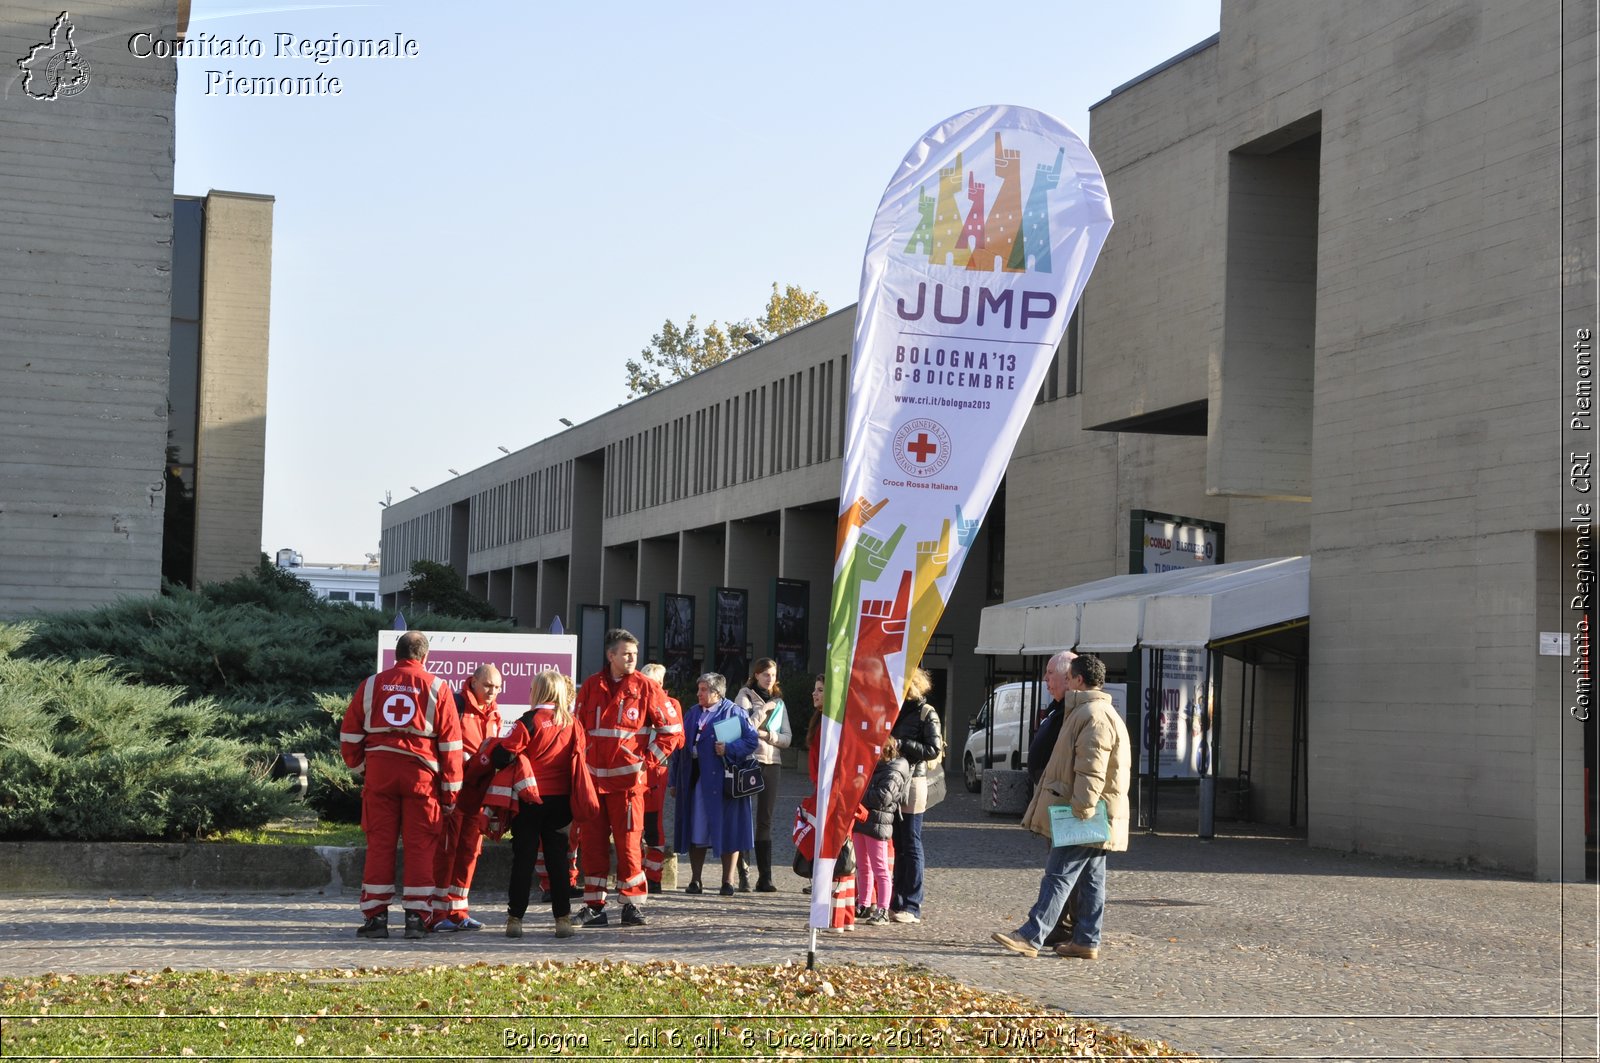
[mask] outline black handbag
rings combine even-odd
[[[725,797],[735,799],[748,797],[762,792],[765,788],[764,774],[760,765],[752,760],[736,765],[724,759],[723,793]]]
[[[847,839],[840,851],[834,870],[835,881],[854,875],[856,868],[854,848],[851,840]],[[797,848],[793,860],[793,872],[803,878],[811,878],[814,873],[814,865],[812,859],[805,857]]]

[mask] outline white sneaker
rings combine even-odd
[[[894,922],[899,923],[918,923],[922,921],[919,916],[906,910],[897,910],[890,913],[888,918]]]

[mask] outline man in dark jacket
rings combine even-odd
[[[1027,767],[1032,788],[1036,788],[1057,739],[1065,713],[1064,697],[1066,692],[1066,677],[1068,665],[1077,655],[1071,651],[1063,651],[1050,658],[1044,672],[1045,685],[1052,698],[1029,745]]]
[[[1071,651],[1062,651],[1048,660],[1044,674],[1044,682],[1052,699],[1030,744],[1027,767],[1032,788],[1036,789],[1059,735],[1062,723],[1066,715],[1067,674],[1070,663],[1077,655]],[[1071,940],[1073,924],[1073,912],[1078,893],[1076,883],[1056,926],[1046,938],[1045,945],[1050,947]]]

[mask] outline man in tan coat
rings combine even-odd
[[[1055,947],[1058,955],[1097,960],[1105,898],[1105,853],[1127,849],[1129,813],[1128,792],[1134,751],[1125,726],[1109,695],[1104,692],[1105,668],[1100,658],[1083,654],[1068,663],[1066,698],[1077,703],[1069,708],[1058,739],[1022,821],[1027,830],[1052,838],[1050,806],[1068,805],[1079,820],[1091,819],[1102,799],[1107,806],[1109,837],[1101,843],[1051,846],[1037,900],[1023,926],[1013,933],[995,932],[992,940],[1021,955],[1036,956],[1061,914],[1075,883],[1080,884],[1072,940]]]

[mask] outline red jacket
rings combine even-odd
[[[684,739],[681,715],[658,684],[637,671],[615,681],[604,667],[585,681],[576,698],[574,713],[586,736],[587,766],[597,792],[623,792],[648,787],[647,765],[664,765],[673,751],[680,747]]]
[[[402,659],[394,667],[367,678],[357,687],[344,716],[341,728],[341,753],[348,766],[359,773],[365,770],[367,756],[374,754],[409,757],[436,781],[442,801],[452,805],[462,786],[463,770],[461,727],[451,690],[446,682],[426,671],[420,662]]]
[[[469,759],[477,754],[485,740],[498,737],[502,722],[496,702],[493,698],[485,705],[480,703],[469,682],[462,685],[457,695],[457,707],[461,725],[464,757]]]
[[[476,770],[474,759],[478,752],[497,738],[501,727],[501,719],[496,702],[493,698],[485,705],[480,703],[469,682],[464,683],[455,696],[461,725],[463,758],[465,775],[476,783],[481,783],[482,772]]]
[[[597,811],[593,787],[587,776],[583,743],[575,720],[565,726],[557,725],[547,707],[533,706],[504,739],[486,744],[476,759],[486,770],[492,770],[490,756],[495,745],[516,755],[508,765],[495,772],[483,803],[484,832],[497,839],[507,830],[522,804],[541,803],[544,796],[570,796],[575,818],[585,818]]]

